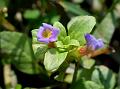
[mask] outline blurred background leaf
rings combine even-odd
[[[30,74],[32,73],[33,74],[38,73],[43,69],[35,62],[35,58],[33,54],[32,47],[30,39],[27,39],[29,38],[25,35],[21,33],[15,32],[9,32],[3,31],[5,32],[1,32],[0,35],[0,42],[2,43],[0,49],[1,49],[0,54],[2,55],[2,59],[4,63],[12,63],[17,68],[23,72],[30,73]]]
[[[91,78],[92,80],[93,81],[100,85],[103,85],[105,89],[113,89],[115,86],[116,81],[116,77],[115,73],[110,70],[106,67],[102,65],[101,66],[97,66],[95,70],[94,70]]]
[[[0,8],[3,8],[8,6],[9,4],[9,0],[1,0],[0,3]]]
[[[116,16],[114,11],[113,11],[109,13],[108,13],[102,21],[97,27],[94,32],[93,35],[98,38],[102,38],[105,43],[108,44],[110,43],[112,36],[115,30],[116,20],[117,22],[118,17]]]
[[[72,14],[79,15],[90,15],[87,11],[83,10],[79,5],[79,4],[72,3],[64,1],[62,2],[61,0],[60,5],[63,6],[66,11]],[[80,3],[80,0],[79,1]]]
[[[23,15],[25,17],[23,18],[30,19],[37,19],[40,15],[40,11],[36,9],[34,10],[26,10]]]

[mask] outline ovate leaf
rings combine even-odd
[[[37,35],[38,29],[34,29],[33,31],[32,29],[32,42],[33,44],[32,45],[35,56],[37,59],[44,59],[45,52],[47,51],[48,46],[45,44],[43,44],[37,41]]]
[[[60,31],[60,33],[58,37],[58,40],[63,40],[67,35],[65,27],[59,22],[56,22],[52,25],[55,27],[59,29]]]
[[[94,32],[93,35],[98,38],[102,38],[105,43],[109,44],[109,42],[110,42],[115,29],[115,26],[116,16],[114,12],[110,12],[112,13],[108,13],[102,21],[97,27]]]
[[[90,33],[91,32],[93,28],[96,23],[96,21],[94,17],[90,16],[78,16],[74,18],[68,23],[67,27],[68,29],[68,35],[72,38],[70,39],[75,39],[79,41],[81,45],[82,44],[85,44],[85,40],[84,36],[86,33]]]
[[[0,44],[1,42],[0,50],[1,48],[0,54],[4,55],[2,56],[3,58],[1,59],[5,59],[3,61],[5,62],[9,60],[13,65],[16,65],[14,66],[20,70],[20,71],[33,74],[34,73],[38,73],[38,69],[40,68],[41,69],[35,61],[35,58],[33,54],[31,41],[30,40],[27,36],[21,33],[15,32],[11,32],[3,31],[5,32],[1,32],[0,35]]]
[[[104,87],[103,86],[96,83],[92,81],[85,81],[85,89],[104,89]]]
[[[115,85],[116,81],[116,78],[114,73],[106,67],[104,66],[100,66],[96,67],[96,68],[93,72],[92,77],[92,81],[93,81],[100,85],[103,85],[105,89],[113,89]]]
[[[59,67],[64,61],[67,56],[67,53],[69,52],[63,52],[61,53],[59,52],[55,49],[49,49],[45,54],[44,63],[46,70],[50,71],[50,72],[54,71],[59,68]]]
[[[73,86],[69,89],[104,89],[104,87],[92,81],[86,81],[82,79],[81,79],[77,81],[72,85]]]
[[[87,69],[89,69],[95,64],[95,60],[92,59],[85,56],[83,57],[82,57],[80,61],[82,66]]]

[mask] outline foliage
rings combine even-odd
[[[119,53],[120,53],[119,37],[117,37],[116,38],[116,34],[119,36],[120,32],[120,4],[119,0],[109,0],[111,1],[103,0],[44,0],[24,0],[26,1],[18,0],[1,0],[0,3],[0,58],[1,56],[0,63],[0,76],[5,77],[0,79],[0,88],[6,88],[11,89],[9,88],[21,89],[25,88],[26,89],[32,88],[53,89],[59,88],[62,89],[119,89],[120,74],[120,70],[117,69],[120,65],[119,59],[120,59]],[[43,23],[49,23],[55,29],[59,30],[59,34],[57,36],[57,40],[52,42],[44,43],[39,41],[37,35],[39,30]],[[91,39],[87,42],[85,38],[85,34],[90,34],[96,37],[102,39],[104,43],[104,47],[96,50],[92,50],[92,46],[87,46],[88,43],[90,44],[95,39]],[[6,65],[10,65],[10,71],[5,69]],[[110,56],[107,59],[104,55]],[[7,71],[8,75],[13,75],[11,76],[7,76],[6,71]],[[54,34],[48,32],[49,35]],[[42,33],[42,37],[44,38],[44,34]],[[18,80],[18,82],[15,83],[15,80]],[[111,64],[115,62],[115,65]],[[17,77],[14,80],[13,77]],[[91,44],[96,45],[97,43]],[[8,79],[6,82],[6,78]],[[2,83],[4,80],[4,84]],[[22,77],[18,76],[21,75]]]

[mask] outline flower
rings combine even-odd
[[[37,40],[40,42],[46,43],[47,44],[51,42],[53,42],[57,40],[57,37],[59,33],[59,29],[52,26],[52,25],[45,23],[44,22],[42,27],[41,25],[37,33]]]
[[[89,34],[85,34],[85,39],[87,43],[86,44],[86,45],[88,49],[93,51],[101,48],[104,46],[103,40],[101,39],[97,39],[93,36]]]

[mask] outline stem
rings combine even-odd
[[[5,28],[10,31],[16,31],[16,28],[13,26],[15,25],[13,25],[9,22],[3,17],[0,15],[0,24]]]
[[[75,62],[75,68],[72,81],[72,84],[76,81],[78,69],[79,69],[79,63],[77,62]]]
[[[112,5],[108,11],[109,12],[111,12],[115,7],[115,5],[120,1],[118,0],[114,0]]]

